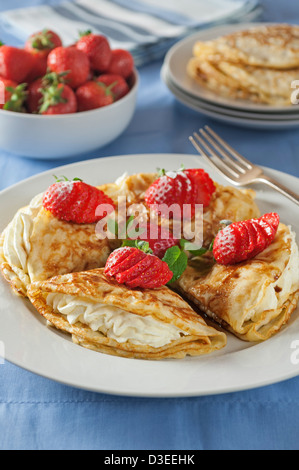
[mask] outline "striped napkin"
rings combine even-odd
[[[78,32],[90,29],[95,33],[107,35],[112,48],[123,48],[129,50],[133,55],[137,66],[162,58],[171,45],[179,39],[202,28],[226,23],[241,22],[249,22],[256,18],[261,11],[257,0],[111,0],[75,0],[71,1],[64,1],[59,4],[38,6],[6,11],[0,14],[0,23],[5,29],[18,38],[23,41],[32,33],[45,28],[52,29],[59,33],[63,40],[64,44],[72,44],[78,37]]]

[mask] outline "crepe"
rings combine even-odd
[[[243,340],[255,342],[266,340],[279,331],[289,320],[298,303],[299,289],[299,256],[295,236],[290,227],[280,224],[274,242],[265,250],[253,259],[233,266],[225,266],[215,263],[211,257],[194,259],[177,283],[176,288],[181,294],[189,299],[214,320]]]
[[[233,187],[220,185],[214,182],[216,189],[212,196],[209,206],[203,209],[203,245],[208,247],[218,232],[221,227],[220,222],[225,219],[233,222],[260,217],[260,212],[255,200],[255,191],[248,189],[238,189]],[[149,186],[158,178],[158,173],[140,173],[131,175],[125,174],[114,183],[98,187],[107,194],[118,208],[118,196],[126,198],[127,202],[126,210],[130,205],[131,209],[139,207],[138,218],[139,216],[141,221],[150,221],[150,208],[145,204],[144,195]],[[173,227],[172,223],[159,218],[156,222],[160,225],[165,226],[171,231],[173,231]],[[182,225],[181,238],[187,238]],[[188,227],[185,228],[188,233]],[[115,249],[117,246],[117,239],[116,244]],[[192,220],[190,225],[192,226]]]
[[[211,60],[222,59],[234,63],[266,68],[283,70],[299,68],[299,26],[284,24],[273,25],[253,27],[243,31],[239,31],[229,35],[223,36],[211,41],[202,42],[198,41],[194,46],[193,52],[194,56],[204,58],[208,57]]]
[[[29,205],[19,210],[2,234],[0,240],[0,267],[4,276],[15,292],[23,296],[27,296],[27,289],[31,282],[44,280],[60,274],[86,270],[104,266],[111,251],[107,240],[98,240],[95,231],[95,224],[84,224],[80,225],[59,220],[42,207],[43,193],[33,199]]]
[[[230,99],[238,99],[249,100],[253,102],[267,104],[275,106],[291,106],[291,97],[292,83],[299,78],[299,68],[290,70],[279,70],[254,67],[231,63],[222,59],[214,62],[212,59],[206,60],[199,58],[193,58],[188,62],[187,71],[189,76],[203,86],[218,94]]]
[[[187,74],[201,85],[220,95],[230,99],[241,99],[274,106],[291,106],[292,83],[298,79],[299,71],[299,27],[286,25],[274,25],[257,27],[242,31],[210,41],[203,42],[199,41],[195,43],[193,50],[193,56],[189,61],[187,67]]]
[[[144,290],[140,289],[130,290],[105,276],[103,268],[86,272],[74,273],[55,277],[47,281],[34,283],[29,287],[28,294],[29,298],[40,314],[44,317],[56,328],[70,334],[74,342],[84,347],[100,352],[129,358],[152,359],[175,358],[182,358],[187,355],[196,356],[209,353],[226,346],[226,335],[207,325],[180,296],[166,287],[150,290]]]

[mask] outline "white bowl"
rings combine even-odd
[[[110,143],[123,133],[129,124],[135,111],[139,81],[138,72],[135,70],[131,80],[131,90],[127,95],[118,101],[108,106],[94,110],[71,114],[49,116],[45,115],[23,114],[0,109],[0,149],[20,156],[38,159],[56,159],[75,156],[96,150]]]

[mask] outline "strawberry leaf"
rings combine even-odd
[[[11,97],[10,98],[4,105],[3,109],[11,111],[20,112],[25,112],[25,109],[24,104],[27,97],[28,93],[26,89],[28,84],[24,83],[23,83],[14,88],[15,87],[6,87],[6,90],[11,93]]]
[[[177,246],[173,246],[167,250],[163,259],[164,262],[166,262],[169,268],[173,273],[173,277],[169,283],[172,283],[179,279],[185,270],[186,270],[188,262],[188,257],[186,253],[181,249]]]
[[[124,240],[122,244],[122,247],[126,247],[127,246],[137,248],[147,254],[153,254],[153,251],[152,251],[148,242],[140,240],[131,240],[127,239],[129,240]]]
[[[79,31],[79,37],[81,38],[85,36],[91,35],[92,34],[92,30],[88,30],[84,31]]]

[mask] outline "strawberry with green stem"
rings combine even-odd
[[[3,107],[4,110],[25,113],[26,111],[25,103],[27,98],[28,93],[27,88],[27,84],[25,83],[23,84],[10,86],[6,86],[6,98],[8,98]]]
[[[130,52],[122,49],[113,49],[111,59],[108,67],[105,73],[112,74],[121,75],[124,79],[128,79],[132,75],[134,68],[134,61],[133,57]]]
[[[46,74],[47,70],[47,59],[50,52],[57,47],[61,47],[62,43],[61,39],[55,32],[45,29],[36,33],[35,33],[28,38],[25,44],[25,50],[31,53],[34,58],[34,65],[32,69],[27,77],[27,81],[30,83],[37,78],[41,77]]]
[[[81,86],[76,90],[76,94],[78,105],[78,110],[79,112],[91,110],[99,108],[110,105],[114,102],[114,98],[113,94],[112,89],[115,84],[113,83],[109,86],[97,81],[89,81]]]
[[[48,56],[47,64],[49,71],[59,73],[68,71],[69,73],[67,77],[67,85],[74,89],[75,89],[84,84],[87,80],[89,76],[90,72],[90,63],[88,58],[86,54],[79,50],[75,47],[58,47],[52,50]]]
[[[25,44],[25,49],[31,52],[43,52],[43,55],[48,55],[51,50],[62,46],[62,41],[59,35],[53,31],[48,29],[43,29],[43,30],[32,34],[27,40]]]
[[[90,61],[91,69],[99,73],[105,72],[110,64],[112,53],[109,43],[106,37],[98,34],[94,34],[89,30],[80,34],[80,38],[76,44],[76,48],[86,54]]]
[[[38,113],[43,103],[43,95],[42,90],[46,89],[50,86],[56,86],[60,83],[64,83],[67,76],[68,72],[63,72],[65,73],[58,74],[51,72],[42,77],[35,80],[29,84],[28,89],[28,94],[26,103],[29,113]]]
[[[108,87],[110,87],[111,91],[112,92],[114,97],[114,101],[117,101],[125,96],[129,93],[130,89],[130,88],[127,82],[122,76],[114,74],[103,74],[96,78],[96,81],[104,84]]]
[[[5,45],[0,46],[0,77],[11,80],[16,82],[19,84],[25,82],[34,65],[34,58],[31,53],[23,49]]]
[[[58,82],[54,80],[51,84],[43,87],[40,90],[42,97],[39,109],[39,114],[48,115],[67,114],[76,113],[78,108],[77,101],[75,93],[72,88],[64,83]]]

